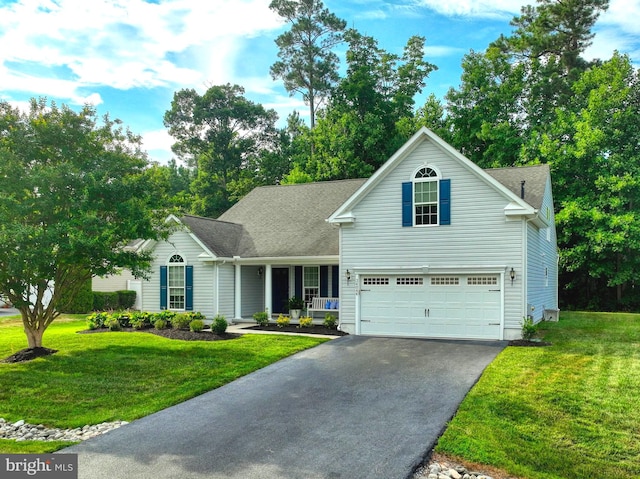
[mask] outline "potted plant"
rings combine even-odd
[[[302,309],[304,309],[304,302],[301,298],[297,297],[293,297],[288,300],[288,307],[290,316],[292,320],[298,320],[300,316]]]

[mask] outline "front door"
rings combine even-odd
[[[287,313],[288,311],[287,303],[289,298],[289,268],[273,268],[272,270],[272,313]]]

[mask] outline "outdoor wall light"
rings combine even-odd
[[[514,268],[512,267],[509,274],[511,281],[512,285],[516,277],[516,274]]]
[[[351,278],[351,272],[347,269],[345,273],[346,281],[347,279],[347,284],[348,284]]]
[[[258,269],[258,277],[262,278],[264,271],[264,269],[261,265]]]

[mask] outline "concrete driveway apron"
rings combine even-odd
[[[432,447],[459,404],[485,368],[505,346],[506,342],[443,341],[432,340],[346,336],[292,356],[217,389],[60,452],[79,454],[79,479],[147,478],[151,479],[230,478],[244,479],[299,478],[391,479],[407,477]]]

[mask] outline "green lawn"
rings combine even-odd
[[[59,350],[56,354],[24,363],[0,364],[0,416],[11,422],[22,419],[30,423],[65,428],[116,420],[132,420],[152,413],[218,387],[294,353],[320,344],[327,339],[278,335],[245,335],[239,339],[222,341],[184,341],[170,340],[147,333],[109,332],[94,334],[75,334],[85,328],[84,321],[76,320],[56,320],[44,334],[44,346]],[[19,322],[4,319],[0,324],[0,359],[26,347],[26,338]],[[0,440],[0,453],[23,453],[48,452],[61,448],[65,443],[41,443]]]
[[[495,466],[528,479],[575,478],[607,478],[640,477],[640,315],[632,314],[588,313],[563,312],[559,323],[545,323],[539,334],[553,346],[535,348],[509,347],[490,365],[467,397],[437,445],[436,451],[471,461]]]

